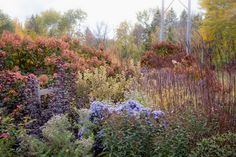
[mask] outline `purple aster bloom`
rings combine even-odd
[[[85,128],[83,126],[79,131],[78,136],[80,140],[82,140],[83,134],[85,130]]]
[[[110,114],[113,113],[114,109],[109,105],[104,103],[95,101],[95,102],[92,103],[90,109],[90,113],[91,111],[90,117],[91,121],[95,122],[95,123],[99,121],[104,119],[105,118]]]
[[[151,109],[147,108],[144,108],[140,111],[145,114],[146,117],[150,117],[151,113]]]
[[[86,127],[82,127],[79,131],[78,133],[78,137],[81,141],[83,137],[85,134],[85,136],[90,134],[91,133],[90,129]]]
[[[129,100],[127,101],[121,105],[118,109],[118,110],[123,111],[124,111],[124,110],[129,112],[134,111],[141,111],[144,107],[144,106],[137,102],[133,100]]]
[[[95,101],[91,104],[90,109],[92,112],[99,112],[103,110],[108,109],[110,106],[101,102]]]
[[[135,100],[129,100],[116,107],[113,107],[107,104],[100,102],[98,102],[96,101],[91,104],[90,111],[91,112],[90,116],[90,120],[94,123],[96,123],[108,117],[108,115],[112,114],[113,113],[122,114],[126,114],[126,113],[130,116],[134,116],[138,118],[141,116],[139,115],[144,115],[148,120],[152,115],[154,118],[155,119],[159,119],[159,118],[164,116],[164,112],[160,111],[153,111],[149,108],[146,108]]]
[[[157,110],[158,111],[154,111],[152,112],[154,119],[158,119],[159,117],[163,117],[164,116],[164,112]]]

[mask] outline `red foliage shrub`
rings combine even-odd
[[[145,52],[141,59],[141,66],[144,67],[159,69],[164,68],[174,68],[175,65],[174,65],[173,61],[180,63],[182,62],[182,59],[186,57],[186,54],[184,53],[177,53],[171,54],[164,56],[160,56],[154,53],[156,52],[153,51],[149,51]]]
[[[67,36],[61,38],[55,39],[57,38],[38,37],[34,40],[28,37],[24,37],[23,39],[16,35],[8,32],[4,32],[0,39],[0,47],[2,50],[0,53],[0,57],[1,69],[8,70],[13,70],[17,66],[21,72],[25,74],[29,73],[33,73],[37,75],[45,74],[49,75],[53,75],[55,72],[55,61],[59,60],[63,60],[66,64],[65,65],[66,68],[72,68],[78,70],[82,70],[102,66],[111,66],[112,62],[110,59],[109,55],[106,51],[102,46],[98,50],[86,46],[80,45],[80,40],[71,38]]]
[[[145,66],[149,68],[158,68],[156,69],[164,68],[168,68],[166,67],[173,68],[174,66],[174,65],[171,60],[175,60],[177,62],[181,62],[181,59],[186,55],[183,50],[181,45],[169,43],[167,42],[160,42],[162,43],[157,43],[153,44],[150,50],[144,53],[144,54],[141,59],[141,66],[143,67]]]
[[[6,114],[12,113],[15,109],[21,105],[24,105],[25,103],[23,94],[24,92],[24,88],[26,84],[26,77],[21,75],[20,72],[1,71],[0,72],[0,107],[4,107],[6,108],[5,113]]]
[[[200,69],[198,62],[193,56],[189,55],[184,52],[182,47],[181,45],[162,42],[163,43],[157,43],[152,46],[151,50],[144,53],[141,60],[141,65],[142,67],[146,67],[150,69],[154,68],[155,69],[169,68],[173,70],[173,72],[180,74],[188,74],[192,75],[196,78],[200,78],[204,75]]]

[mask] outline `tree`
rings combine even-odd
[[[178,19],[176,14],[173,8],[171,8],[167,13],[165,21],[165,24],[167,28],[170,27],[175,27],[177,23]]]
[[[153,27],[152,26],[154,11],[153,9],[148,9],[150,10],[145,10],[137,13],[137,18],[138,22],[144,29],[144,43],[145,49],[149,49],[151,45],[152,41],[152,36],[151,36],[153,31]]]
[[[156,27],[160,27],[161,14],[159,9],[157,8],[155,11],[151,24],[152,30],[154,31],[158,28]]]
[[[91,30],[87,27],[84,34],[86,34],[84,36],[85,44],[89,46],[94,47],[96,46],[96,39]]]
[[[235,40],[236,38],[236,14],[235,10],[236,6],[236,1],[234,0],[201,0],[200,3],[201,7],[206,10],[205,14],[203,24],[201,31],[204,38],[204,39],[208,40],[212,40],[216,38],[218,39],[225,40]]]
[[[187,26],[187,18],[188,16],[186,10],[183,10],[180,16],[179,23],[180,26],[186,28]]]
[[[4,33],[2,32],[4,31],[8,31],[13,32],[15,31],[14,28],[14,24],[13,22],[8,15],[2,12],[2,10],[0,10],[0,34]]]
[[[159,39],[160,28],[161,14],[159,9],[157,8],[158,9],[154,9],[152,22],[151,25],[151,39],[152,43],[155,42],[157,42]]]
[[[136,45],[140,45],[138,46],[144,45],[145,39],[145,28],[140,24],[135,24],[135,25],[132,31],[132,36],[134,37],[134,41]]]
[[[167,40],[173,42],[177,39],[173,38],[176,36],[174,35],[176,28],[178,19],[176,14],[173,8],[171,8],[170,11],[168,11],[166,16],[165,23],[166,30],[165,30],[167,34]]]
[[[56,36],[57,34],[58,23],[61,17],[61,14],[58,12],[54,10],[50,9],[51,10],[47,10],[43,12],[42,12],[40,17],[42,21],[43,26],[46,30],[47,35],[52,36]]]
[[[21,37],[22,39],[25,35],[24,30],[22,24],[18,21],[20,20],[16,19],[13,21],[14,25],[15,33]]]
[[[71,36],[80,36],[81,31],[80,29],[81,25],[84,21],[86,19],[87,15],[85,12],[80,9],[74,10],[71,9],[69,10],[63,14],[59,22],[59,26],[58,26],[61,34],[65,33]]]
[[[85,19],[87,15],[86,13],[79,9],[75,10],[69,10],[62,14],[59,12],[51,9],[41,12],[40,15],[33,16],[35,15],[33,15],[28,19],[27,19],[25,23],[25,27],[28,33],[39,35],[54,36],[61,36],[65,34],[76,37],[80,36],[81,32],[80,28],[81,24]]]
[[[199,30],[199,29],[203,22],[203,18],[201,14],[195,14],[197,15],[193,15],[192,21],[193,29],[198,30]]]
[[[137,60],[140,56],[137,45],[134,42],[134,38],[131,33],[132,33],[132,26],[126,21],[125,21],[121,23],[120,24],[116,31],[116,43],[119,54],[120,52],[120,57],[124,58],[126,59],[131,58],[135,60]]]
[[[236,56],[236,48],[235,44],[236,40],[236,14],[235,10],[236,6],[236,1],[234,0],[201,0],[200,5],[205,9],[205,13],[203,23],[200,29],[200,32],[203,37],[203,39],[209,42],[212,41],[211,50],[213,57],[213,61],[214,61],[216,65],[221,65],[225,63],[230,63],[228,62],[234,63]]]
[[[105,46],[107,41],[108,35],[108,25],[103,22],[98,23],[96,25],[96,29],[95,29],[93,34],[95,35],[96,39],[97,43],[96,41],[96,45],[98,48],[99,44],[105,44]]]
[[[25,24],[25,29],[28,34],[33,35],[41,35],[45,34],[46,31],[44,29],[43,23],[41,18],[37,15],[34,16],[33,14],[30,18],[26,19]]]

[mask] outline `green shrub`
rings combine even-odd
[[[69,121],[65,115],[57,115],[53,117],[42,127],[42,133],[44,138],[40,139],[37,138],[32,136],[26,135],[25,134],[22,138],[21,147],[22,150],[26,150],[28,151],[24,151],[24,156],[29,156],[44,157],[48,156],[65,157],[80,157],[91,156],[91,152],[93,142],[92,137],[90,137],[86,139],[77,140],[74,136],[72,132],[70,131],[71,125]]]
[[[212,137],[207,139],[203,139],[201,142],[197,143],[197,147],[193,150],[191,155],[189,156],[196,157],[236,157],[236,134],[234,133],[223,133],[225,134],[214,136]]]
[[[94,100],[103,101],[103,100],[115,102],[121,101],[123,100],[125,96],[124,94],[125,92],[128,88],[131,82],[131,79],[126,79],[124,74],[118,74],[113,77],[108,77],[108,75],[105,67],[101,67],[96,69],[92,72],[88,70],[83,73],[79,73],[78,75],[77,88],[77,93],[79,97],[82,97],[87,99],[87,103]]]
[[[17,128],[13,122],[13,119],[9,117],[3,117],[3,119],[0,115],[0,157],[13,157],[17,156],[16,149],[15,149],[17,146],[17,138],[19,134],[19,130],[17,130]]]
[[[200,110],[199,112],[193,110],[192,106],[187,106],[180,108],[179,108],[172,112],[167,114],[168,127],[166,128],[164,132],[162,132],[157,136],[156,136],[154,145],[155,148],[153,153],[152,156],[157,157],[185,157],[189,155],[191,151],[192,148],[195,147],[196,143],[204,137],[214,133],[212,130],[211,126],[207,126],[207,118],[202,115]]]
[[[192,106],[187,106],[177,109],[171,113],[166,114],[166,120],[168,123],[167,127],[162,128],[157,121],[153,127],[146,124],[146,119],[138,118],[139,119],[126,116],[113,115],[106,120],[103,127],[104,129],[103,144],[105,145],[105,149],[103,155],[112,156],[140,156],[163,157],[188,157],[191,151],[201,139],[215,133],[213,125],[215,123],[208,123],[207,118],[200,110],[193,110]]]
[[[169,126],[169,127],[165,132],[161,132],[158,136],[156,136],[154,145],[154,149],[152,153],[152,156],[155,157],[186,157],[189,152],[189,141],[186,130],[183,128],[182,128],[175,126]]]
[[[151,118],[152,123],[148,123],[147,121],[148,120],[143,117],[138,118],[125,115],[114,115],[111,117],[105,122],[104,127],[104,131],[103,142],[105,146],[104,154],[108,156],[117,157],[133,156],[138,157],[142,157],[146,156],[147,157],[152,156],[152,153],[154,148],[155,138],[163,128],[163,126],[157,121]]]
[[[15,141],[11,139],[5,139],[1,138],[0,141],[0,156],[3,157],[12,157],[16,156],[14,155],[14,151],[13,147],[15,143]]]

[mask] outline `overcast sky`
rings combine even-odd
[[[97,23],[102,21],[109,25],[109,29],[113,29],[117,27],[119,23],[126,20],[130,22],[135,22],[136,18],[136,14],[137,12],[145,9],[152,8],[159,6],[161,6],[161,0],[0,0],[0,9],[11,16],[13,18],[17,18],[21,21],[25,20],[26,18],[31,16],[32,14],[36,14],[48,9],[54,9],[63,12],[69,9],[73,9],[80,8],[85,11],[88,15],[86,22],[87,25],[94,28]],[[177,0],[175,1],[172,6],[178,14],[184,9]],[[199,11],[199,7],[198,2],[200,0],[192,0],[192,5],[193,11],[191,12],[195,13]],[[165,6],[167,7],[172,0],[165,0]],[[187,5],[187,0],[180,0]]]

